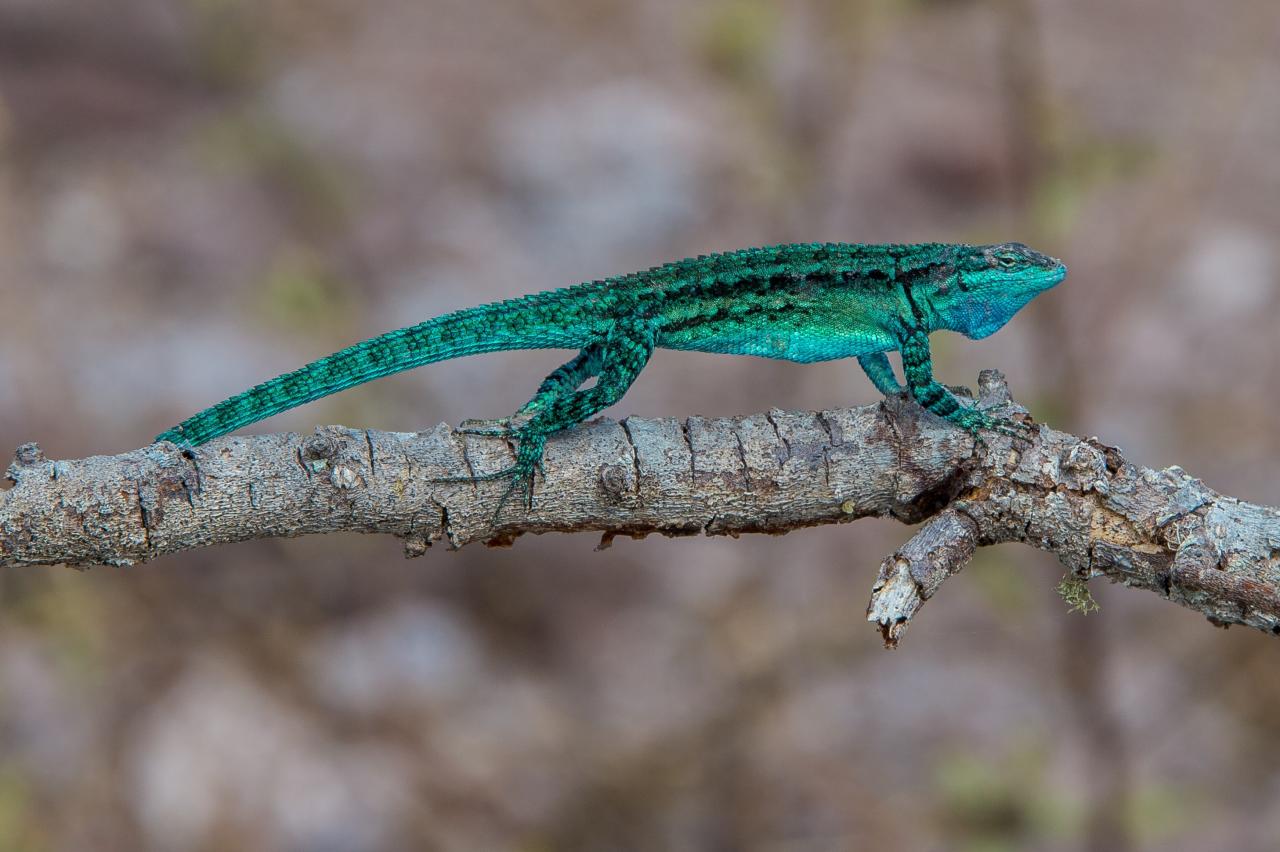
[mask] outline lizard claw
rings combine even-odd
[[[1004,417],[996,417],[983,410],[972,408],[965,408],[958,412],[951,420],[972,435],[978,445],[984,447],[988,446],[983,433],[988,432],[1027,442],[1033,441],[1035,425]]]
[[[470,419],[462,421],[456,429],[457,433],[482,436],[499,437],[510,436],[516,429],[511,422],[511,418],[498,418],[496,419]]]
[[[463,476],[440,477],[432,478],[427,482],[445,484],[469,484],[483,482],[494,481],[512,476],[515,467],[489,473]]]
[[[1007,418],[995,418],[983,412],[978,412],[981,416],[981,421],[970,427],[970,431],[979,442],[985,446],[980,432],[987,431],[1019,441],[1030,443],[1034,440],[1035,426],[1021,421]]]

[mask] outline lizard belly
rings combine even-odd
[[[658,344],[664,348],[715,353],[750,355],[806,363],[853,357],[897,349],[897,342],[887,334],[876,332],[864,332],[852,334],[818,334],[791,329],[780,328],[725,331],[692,339],[659,339]]]

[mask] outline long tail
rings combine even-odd
[[[170,441],[185,446],[196,446],[257,421],[355,385],[426,364],[474,354],[512,349],[577,348],[586,345],[588,336],[580,313],[582,288],[571,288],[462,310],[366,340],[263,383],[204,410],[156,437],[156,441]]]

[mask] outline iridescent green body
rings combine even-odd
[[[532,399],[512,417],[470,431],[508,435],[520,441],[515,465],[503,474],[527,481],[539,463],[546,436],[587,419],[623,396],[656,347],[769,357],[805,363],[855,356],[877,387],[887,394],[901,390],[884,352],[901,351],[908,391],[924,407],[973,432],[994,425],[983,413],[962,405],[932,377],[928,333],[948,329],[977,339],[995,332],[1034,296],[1062,281],[1066,269],[1060,262],[1015,243],[987,246],[948,244],[881,245],[828,243],[754,248],[684,260],[632,274],[463,310],[367,340],[259,385],[191,417],[157,438],[192,447],[290,408],[376,378],[437,361],[498,350],[555,348],[578,349],[580,354],[548,376]]]

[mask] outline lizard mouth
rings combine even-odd
[[[1066,277],[1067,271],[1065,264],[1053,257],[1052,261],[1054,266],[1043,271],[1039,278],[1045,289],[1055,286],[1062,281]]]

